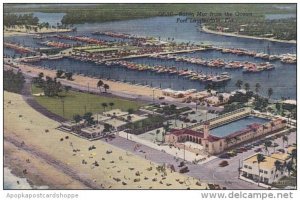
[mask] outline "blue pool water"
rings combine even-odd
[[[262,124],[267,122],[270,120],[266,119],[257,117],[249,116],[251,117],[246,117],[241,119],[224,125],[210,130],[210,133],[215,136],[220,137],[224,137],[230,135],[230,134],[243,129],[247,128],[247,124],[248,125],[255,123]]]

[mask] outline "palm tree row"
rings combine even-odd
[[[108,84],[106,84],[101,80],[100,79],[97,83],[97,87],[99,90],[101,94],[101,88],[102,86],[105,90],[105,94],[109,88],[110,88]]]
[[[112,102],[108,103],[104,102],[101,104],[104,110],[104,112],[109,105],[112,111],[113,107],[115,104]]]
[[[246,82],[247,83],[243,83],[243,81],[241,80],[237,80],[236,84],[235,85],[238,89],[242,89],[242,86],[244,86],[244,89],[247,91],[251,90],[250,89],[250,84]],[[260,83],[256,83],[255,86],[255,93],[258,94],[260,92],[261,88],[261,87]],[[273,90],[272,88],[268,88],[267,93],[269,100],[273,94]]]

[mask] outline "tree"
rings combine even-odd
[[[110,132],[112,129],[113,128],[112,125],[111,125],[107,123],[105,123],[104,126],[103,132]]]
[[[273,149],[274,147],[273,152],[274,153],[275,153],[276,147],[280,146],[278,144],[274,142],[273,145]]]
[[[256,83],[255,87],[255,91],[257,95],[258,94],[261,87],[262,86],[258,83]]]
[[[218,100],[221,102],[219,103],[223,103],[224,100],[224,96],[223,95],[219,95],[218,98]]]
[[[70,91],[72,87],[70,86],[64,86],[64,89],[67,94],[69,91],[69,89]]]
[[[293,165],[292,161],[289,161],[286,166],[287,172],[288,170],[288,174],[290,177],[290,173],[293,169]]]
[[[105,90],[106,93],[109,88],[110,88],[108,84],[104,84],[104,86],[103,86]]]
[[[61,78],[61,77],[64,72],[61,70],[57,70],[56,75],[57,78]]]
[[[104,110],[105,113],[106,108],[108,105],[108,104],[104,102],[104,103],[101,104]]]
[[[249,91],[250,87],[250,84],[249,83],[245,83],[244,86],[244,87],[246,91]]]
[[[257,157],[258,169],[258,174],[259,178],[258,185],[260,181],[260,163],[264,161],[265,160],[265,156],[264,155],[259,153],[258,155],[257,153]]]
[[[277,159],[274,163],[275,167],[274,180],[276,176],[276,173],[277,171],[282,169],[282,163],[278,160]]]
[[[92,113],[91,112],[87,112],[87,114],[86,112],[82,118],[86,121],[84,122],[87,122],[88,125],[91,125],[95,123],[93,116],[92,118]]]
[[[269,100],[270,98],[273,94],[273,90],[274,89],[270,88],[268,90],[268,96]]]
[[[97,83],[97,88],[99,88],[101,94],[101,88],[104,84],[105,83],[101,80],[100,79]]]
[[[157,141],[157,136],[160,132],[160,129],[157,129],[156,132],[155,137],[155,141]]]
[[[293,149],[291,153],[291,161],[293,164],[295,159],[296,162],[294,163],[297,163],[297,149]]]
[[[127,110],[128,114],[133,114],[134,113],[134,109],[132,108],[130,108]]]
[[[13,70],[4,70],[3,73],[3,86],[4,90],[11,92],[18,93],[20,93],[22,90],[24,83],[25,83],[25,79],[22,73],[19,71],[16,73],[13,72]]]
[[[114,103],[112,102],[110,102],[109,105],[111,107],[111,111],[114,105]]]
[[[242,80],[237,80],[236,84],[234,85],[239,89],[241,89],[243,82]]]
[[[72,75],[73,77],[73,73],[69,72],[65,73],[65,78],[66,76],[67,80],[73,80]]]
[[[267,140],[264,144],[264,145],[266,152],[268,152],[269,155],[269,151],[268,148],[272,146],[272,142],[269,140]]]
[[[285,135],[283,135],[282,138],[283,144],[283,148],[284,148],[284,144],[286,141],[288,145],[288,137]]]
[[[130,115],[127,116],[127,121],[131,121],[132,120],[132,116]]]
[[[77,114],[73,116],[73,120],[74,120],[76,124],[80,122],[82,118],[79,114]]]

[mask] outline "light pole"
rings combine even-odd
[[[65,117],[64,103],[64,99],[62,97],[61,99],[62,107],[63,113],[63,117]]]
[[[185,143],[184,145],[184,162],[185,160]]]
[[[154,88],[153,90],[153,104],[154,102]]]

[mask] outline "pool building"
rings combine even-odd
[[[184,129],[173,129],[165,135],[165,141],[177,147],[182,146],[182,144],[188,141],[199,144],[203,147],[201,151],[204,151],[204,153],[213,154],[218,154],[234,146],[272,133],[279,130],[283,129],[286,125],[286,120],[279,118],[271,119],[267,119],[254,116],[251,115],[251,112],[243,110],[238,112],[234,112],[230,114],[222,115],[214,119],[205,122],[198,127],[202,128],[189,127]],[[187,151],[190,148],[185,147]]]

